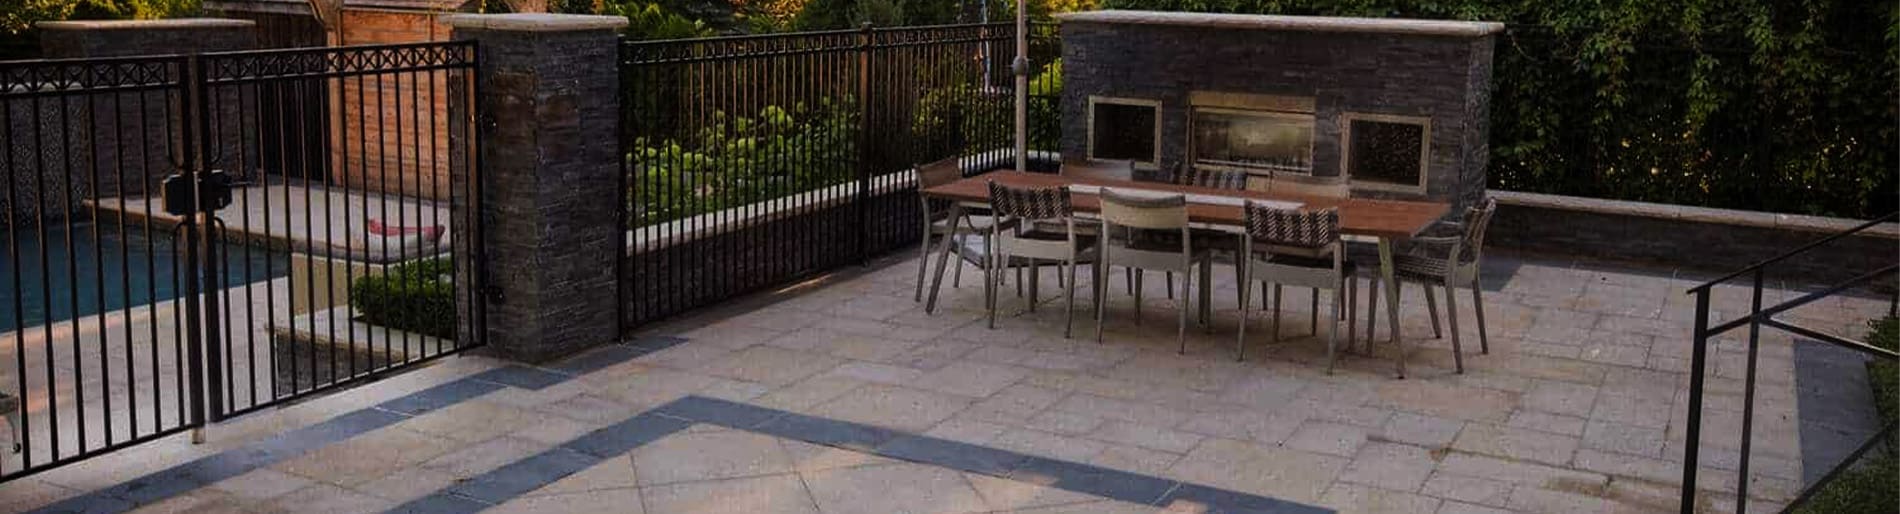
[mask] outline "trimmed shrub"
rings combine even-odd
[[[356,279],[350,287],[350,302],[363,322],[395,329],[447,339],[454,339],[457,315],[454,298],[454,264],[449,258],[433,258],[390,266],[383,275],[369,276]]]

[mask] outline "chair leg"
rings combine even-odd
[[[1459,331],[1456,309],[1455,290],[1448,279],[1442,286],[1446,295],[1446,311],[1454,354],[1455,372],[1462,374],[1464,370],[1462,363],[1461,337]]]
[[[1471,287],[1478,331],[1480,336],[1481,354],[1488,354],[1488,337],[1486,331],[1486,324],[1481,293],[1481,286],[1475,278]]]
[[[965,266],[962,257],[963,244],[965,235],[960,234],[953,240],[956,250],[956,267],[953,273],[953,288],[960,288],[960,281],[961,275]]]
[[[1267,299],[1270,297],[1269,292],[1269,284],[1263,280],[1260,284],[1260,297],[1262,300],[1262,309],[1265,310],[1269,307]]]
[[[1041,262],[1033,258],[1028,260],[1028,299],[1027,312],[1035,312],[1040,299],[1039,295],[1040,273],[1039,273]]]
[[[1347,347],[1350,351],[1356,346],[1357,338],[1358,282],[1356,276],[1347,276],[1345,279],[1347,291],[1347,297],[1346,308],[1344,313],[1347,327]]]
[[[1377,310],[1381,297],[1379,290],[1382,281],[1376,273],[1369,279],[1368,299],[1366,331],[1365,338],[1368,351],[1375,337],[1377,322]]]
[[[1174,290],[1174,273],[1170,271],[1165,272],[1167,297],[1170,299],[1175,299]]]
[[[945,266],[951,261],[951,247],[946,244],[940,253],[934,274],[931,278],[929,294],[926,303],[926,314],[933,313],[938,299],[941,286],[941,279],[943,275]],[[960,253],[956,259],[959,272],[963,268]],[[952,242],[952,239],[944,239],[945,243]]]
[[[1335,283],[1334,296],[1331,307],[1333,311],[1328,316],[1330,324],[1327,345],[1327,367],[1326,371],[1328,375],[1333,373],[1336,361],[1339,321],[1339,314],[1343,306],[1344,295],[1339,294],[1344,288],[1343,280]],[[1314,289],[1315,297],[1317,297],[1317,289]]]
[[[1186,299],[1192,296],[1189,288],[1190,280],[1188,280],[1187,273],[1183,273],[1182,282],[1182,299],[1179,306],[1178,332],[1177,337],[1179,346],[1178,354],[1185,354],[1185,335],[1189,321],[1191,304]],[[1168,274],[1171,278],[1173,274],[1170,271]]]
[[[11,452],[16,454],[21,452],[23,448],[23,443],[25,436],[25,428],[21,420],[21,412],[25,407],[24,400],[21,400],[22,404],[16,406],[16,408],[5,413],[5,418],[11,430],[13,442],[11,446]]]
[[[1310,335],[1317,336],[1317,324],[1320,288],[1310,288],[1311,300],[1311,304],[1309,309],[1310,319],[1309,323]]]
[[[1244,274],[1245,263],[1236,266],[1239,277],[1238,297],[1239,315],[1235,352],[1237,361],[1244,361],[1244,350],[1246,338],[1246,329],[1249,319],[1249,285]]]
[[[1125,295],[1132,296],[1134,295],[1136,280],[1135,274],[1133,268],[1124,268],[1125,286]]]
[[[998,308],[1000,283],[998,282],[1003,274],[996,269],[1001,263],[1007,262],[996,242],[992,236],[988,247],[985,270],[985,282],[988,313],[988,328],[995,329],[996,312]]]
[[[924,226],[923,234],[919,249],[916,284],[913,301],[918,302],[923,301],[923,294],[924,284],[928,263],[929,249],[931,238],[931,227],[927,217]]]
[[[1099,256],[1097,262],[1092,265],[1094,276],[1092,295],[1095,301],[1094,307],[1096,326],[1095,338],[1099,345],[1102,342],[1105,322],[1105,309],[1107,292],[1104,280],[1108,272],[1108,268],[1102,261]]]
[[[1075,264],[1073,260],[1066,262],[1067,272],[1067,279],[1065,289],[1066,302],[1065,315],[1065,339],[1072,337],[1072,330],[1074,314],[1075,278]],[[1062,278],[1059,274],[1057,278]]]
[[[1272,300],[1271,335],[1270,342],[1275,344],[1279,344],[1279,339],[1281,324],[1281,308],[1283,293],[1282,285],[1276,284],[1272,285]]]
[[[1134,320],[1137,326],[1141,325],[1142,318],[1143,296],[1142,294],[1145,281],[1142,270],[1135,268],[1131,268],[1131,274],[1135,276],[1134,283],[1135,315]]]
[[[1212,312],[1213,290],[1211,286],[1212,274],[1212,262],[1211,258],[1200,263],[1201,271],[1198,288],[1200,292],[1199,299],[1199,314],[1204,332],[1209,334],[1213,333],[1212,320]]]
[[[1434,338],[1442,338],[1443,336],[1440,326],[1440,320],[1432,285],[1428,283],[1421,284],[1423,289],[1432,326]]]

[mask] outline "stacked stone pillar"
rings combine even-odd
[[[536,363],[619,338],[616,260],[621,259],[625,230],[618,222],[622,199],[617,127],[619,112],[616,31],[628,23],[624,17],[541,14],[448,15],[455,40],[476,40],[481,57],[476,101],[481,113],[474,152],[480,160],[480,188],[454,187],[457,195],[480,190],[479,202],[457,201],[458,215],[477,210],[483,226],[478,238],[457,237],[458,252],[478,250],[486,279],[480,295],[463,295],[464,313],[474,300],[485,303],[486,345],[507,357]]]

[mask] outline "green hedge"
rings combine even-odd
[[[1810,514],[1893,514],[1900,499],[1900,451],[1891,440],[1885,447],[1865,456],[1859,465],[1844,473],[1795,512]],[[1868,362],[1868,379],[1874,391],[1876,405],[1883,425],[1893,423],[1900,415],[1900,364],[1883,359]],[[1872,329],[1867,338],[1867,343],[1886,349],[1900,349],[1900,318],[1889,317],[1869,322]]]
[[[350,287],[350,303],[364,322],[395,329],[449,339],[454,338],[456,317],[453,280],[454,270],[452,261],[447,258],[435,258],[391,266],[385,274],[356,279]]]

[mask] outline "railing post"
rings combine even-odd
[[[858,69],[856,89],[859,119],[857,126],[857,186],[854,200],[855,250],[859,264],[864,265],[869,259],[868,233],[870,229],[866,215],[870,184],[871,168],[874,163],[869,126],[872,120],[872,101],[870,97],[870,68],[873,62],[872,53],[875,36],[873,23],[866,22],[861,25],[858,53]]]
[[[1696,480],[1699,463],[1699,440],[1706,360],[1706,351],[1710,290],[1705,288],[1695,292],[1696,300],[1690,380],[1690,397],[1687,416],[1687,424],[1680,510],[1682,514],[1695,514]]]
[[[1756,381],[1762,295],[1764,275],[1764,268],[1757,268],[1753,273],[1751,306],[1749,317],[1749,328],[1741,440],[1736,514],[1746,514],[1747,509],[1750,460],[1752,437],[1752,418]]]

